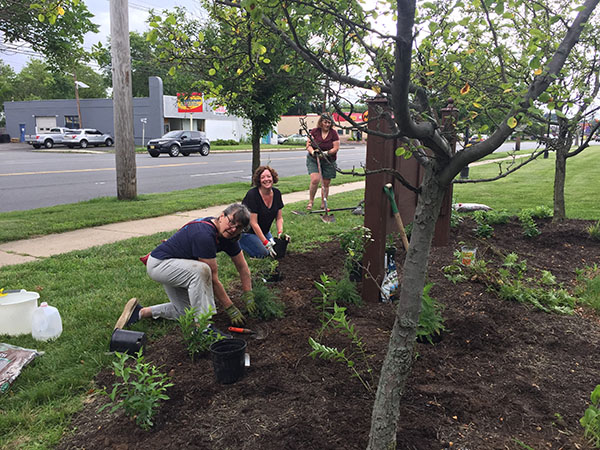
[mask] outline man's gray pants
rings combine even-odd
[[[147,260],[147,272],[150,278],[162,284],[170,301],[167,303],[151,306],[152,315],[154,319],[161,318],[173,320],[184,314],[186,308],[196,308],[197,314],[205,314],[210,310],[216,312],[212,282],[212,271],[207,264],[197,260],[183,259],[170,259],[160,260],[151,256]]]

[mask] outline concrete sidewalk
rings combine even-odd
[[[227,205],[220,205],[208,208],[190,211],[180,212],[165,216],[111,224],[23,240],[8,242],[0,245],[0,267],[34,261],[55,255],[111,243],[135,237],[144,236],[166,231],[174,231],[189,221],[200,217],[217,216],[224,210]],[[363,181],[330,187],[330,195],[364,188],[365,184]],[[282,195],[285,205],[308,200],[308,190]]]

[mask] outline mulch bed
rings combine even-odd
[[[585,230],[591,222],[571,220],[558,225],[539,220],[540,237],[525,239],[517,222],[495,226],[494,237],[481,241],[473,234],[474,223],[468,219],[451,232],[450,245],[433,249],[430,260],[429,281],[436,283],[429,294],[444,304],[445,332],[437,345],[416,343],[417,356],[403,397],[397,435],[398,449],[589,449],[578,421],[587,407],[590,393],[600,381],[600,359],[597,352],[600,323],[596,314],[580,308],[571,316],[544,313],[530,306],[499,299],[476,278],[455,285],[444,277],[440,268],[453,262],[453,251],[463,242],[478,246],[477,256],[499,266],[499,254],[515,251],[527,261],[528,277],[545,268],[571,291],[575,282],[575,269],[600,263],[600,243],[591,240]],[[260,327],[269,334],[263,339],[247,339],[251,364],[242,380],[230,385],[217,384],[209,356],[190,361],[178,329],[156,342],[148,342],[146,358],[171,376],[174,386],[167,391],[171,399],[163,403],[151,431],[143,431],[121,413],[96,412],[107,398],[92,394],[85,408],[73,419],[71,432],[63,438],[58,449],[233,449],[237,450],[326,449],[363,449],[367,446],[373,397],[343,364],[310,358],[309,337],[314,337],[320,325],[314,299],[318,294],[313,282],[324,272],[337,279],[341,276],[344,256],[337,242],[328,243],[307,254],[288,253],[280,263],[284,279],[274,285],[286,307],[286,318],[263,323],[249,322],[248,327]],[[394,305],[371,301],[363,307],[348,306],[348,315],[371,353],[376,377],[385,354],[394,316]],[[116,379],[109,369],[97,375],[97,387],[111,386]],[[323,343],[348,348],[348,341],[336,335],[328,335]],[[216,316],[217,326],[227,327],[223,313]],[[398,252],[399,268],[404,253]]]

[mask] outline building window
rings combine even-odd
[[[78,116],[65,116],[65,127],[67,128],[76,129],[80,128],[79,120]]]

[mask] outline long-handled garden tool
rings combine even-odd
[[[399,211],[396,204],[393,191],[393,187],[391,183],[387,183],[383,189],[389,200],[391,205],[393,214],[400,231],[400,233],[404,248],[408,253],[409,244],[408,240],[403,224]]]
[[[364,200],[361,200],[357,206],[348,207],[336,208],[325,210],[326,209],[307,211],[295,210],[291,211],[293,214],[298,215],[319,214],[323,213],[327,211],[329,212],[340,211],[346,211],[351,210],[352,214],[359,215],[364,215],[364,210],[363,206],[364,204]]]

